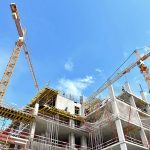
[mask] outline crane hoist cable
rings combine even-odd
[[[33,66],[31,60],[28,49],[26,43],[24,43],[23,46],[23,48],[25,55],[26,58],[29,66],[30,72],[31,72],[34,83],[35,87],[37,90],[38,92],[39,90],[39,88],[37,80],[35,74]]]

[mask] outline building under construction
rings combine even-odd
[[[2,122],[0,133],[0,149],[15,150],[69,150],[146,150],[150,149],[150,106],[142,89],[140,97],[133,93],[128,81],[122,87],[121,92],[116,94],[113,85],[118,80],[133,69],[134,67],[138,67],[143,75],[150,91],[150,76],[148,68],[143,62],[150,57],[150,52],[142,56],[136,51],[134,51],[138,59],[122,71],[116,74],[105,83],[84,102],[82,95],[79,102],[74,101],[71,96],[69,96],[65,93],[59,91],[48,87],[39,90],[37,82],[26,45],[24,39],[24,31],[21,26],[20,19],[17,8],[15,4],[11,4],[12,14],[16,24],[19,36],[19,39],[11,57],[5,70],[5,72],[0,83],[0,114]],[[5,103],[3,100],[10,78],[16,63],[19,56],[20,50],[23,47],[27,60],[28,60],[33,79],[34,79],[35,85],[38,91],[36,96],[31,101],[28,105],[21,109]],[[107,98],[103,99],[98,98],[98,95],[105,90],[108,90]],[[9,124],[5,124],[7,119],[13,121]]]

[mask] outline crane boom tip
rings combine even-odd
[[[12,13],[16,13],[17,11],[17,7],[15,3],[11,3],[10,6]]]

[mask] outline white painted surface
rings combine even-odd
[[[57,95],[57,97],[55,107],[62,110],[65,110],[66,106],[68,108],[67,111],[68,112],[72,113],[70,114],[75,114],[75,106],[79,107],[80,111],[79,110],[79,115],[81,115],[81,104],[79,103],[75,103],[75,102],[60,95]]]

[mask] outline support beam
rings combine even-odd
[[[142,88],[140,84],[141,89],[140,94],[141,94],[141,98],[146,102],[147,102],[146,110],[149,115],[150,113],[150,109],[148,101]]]
[[[123,129],[121,122],[122,121],[118,118],[115,122],[118,136],[120,144],[120,146],[121,150],[127,150],[127,146],[125,140]],[[112,102],[112,109],[114,114],[118,116],[119,114],[119,112],[117,104],[115,95],[112,85],[107,89],[109,89],[109,93],[110,97],[113,101]]]
[[[85,116],[84,112],[83,101],[83,96],[80,96],[80,100],[81,108],[81,116],[84,117]]]
[[[73,132],[72,131],[69,135],[69,150],[74,150],[75,148],[75,136]]]
[[[83,150],[87,150],[87,138],[84,136],[82,136],[81,139],[81,149]]]
[[[36,120],[34,120],[31,125],[30,134],[30,139],[33,139],[34,137],[36,125]],[[34,110],[33,115],[36,116],[38,115],[39,105],[40,104],[36,103],[35,106]]]
[[[147,101],[144,91],[140,91],[141,98],[145,101],[147,102]]]
[[[143,128],[141,128],[140,134],[142,142],[144,147],[149,147],[149,145],[145,132]]]
[[[133,93],[130,86],[128,82],[126,82],[125,85],[125,87],[128,93],[129,92],[130,94],[134,94]],[[133,96],[130,97],[130,102],[131,106],[135,107],[136,109],[136,106]]]
[[[69,122],[70,127],[73,127],[74,129],[75,125],[75,121],[72,119],[70,119]]]
[[[140,118],[138,111],[136,109],[138,119],[141,125],[141,129],[140,133],[142,142],[145,147],[148,147],[148,143],[146,135],[144,129],[143,130],[143,125]],[[129,93],[133,94],[133,93],[128,82],[126,82],[125,87],[126,85],[126,89]],[[130,103],[134,105],[131,105],[136,107],[135,101],[132,95],[131,98],[131,102],[133,103]],[[141,95],[143,100],[145,99],[145,97],[144,93],[140,93],[143,95]]]
[[[73,132],[72,131],[69,135],[69,150],[73,150],[75,147],[75,136]],[[75,126],[74,120],[72,119],[69,120],[69,125],[74,128]]]

